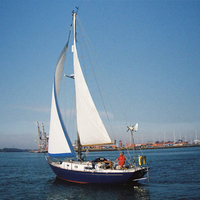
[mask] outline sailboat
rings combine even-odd
[[[56,66],[52,91],[52,97],[51,112],[49,134],[48,154],[47,161],[50,166],[57,177],[66,181],[85,184],[93,183],[102,184],[117,184],[130,183],[144,179],[149,169],[145,164],[144,156],[140,158],[140,163],[136,165],[136,160],[133,162],[128,161],[129,163],[120,168],[121,167],[114,166],[114,162],[105,158],[98,157],[94,160],[84,160],[84,157],[81,152],[83,146],[106,145],[113,144],[113,143],[106,129],[94,103],[84,77],[79,60],[77,49],[77,41],[76,18],[78,17],[77,12],[72,11],[72,21],[68,40],[61,53]],[[74,74],[68,77],[73,79],[75,83],[76,109],[77,136],[78,150],[78,156],[75,151],[70,138],[63,119],[58,100],[60,88],[61,80],[63,76],[63,71],[67,50],[69,45],[69,41],[72,30],[73,30],[73,46],[72,44],[73,60]],[[132,133],[137,130],[138,123],[133,127],[128,125],[128,129]]]

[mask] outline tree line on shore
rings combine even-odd
[[[31,150],[29,149],[25,149],[11,148],[2,148],[4,149],[0,149],[0,152],[3,152],[1,153],[6,152],[27,152]]]

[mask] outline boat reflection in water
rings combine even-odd
[[[70,183],[62,180],[58,178],[57,177],[55,181],[54,181],[47,199],[85,199],[89,200],[98,199],[108,199],[112,200],[121,199],[133,199],[137,200],[146,199],[150,199],[150,195],[148,189],[143,188],[146,186],[138,183],[133,185],[105,185],[101,184],[101,185],[97,184],[81,185],[83,184]]]

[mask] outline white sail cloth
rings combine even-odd
[[[101,119],[95,106],[84,78],[79,61],[77,53],[76,44],[76,28],[75,21],[76,15],[74,12],[74,45],[73,52],[74,68],[75,84],[76,98],[77,120],[77,131],[79,135],[80,139],[81,145],[85,146],[101,144],[112,144],[111,140],[107,132]],[[53,157],[75,157],[76,155],[73,147],[64,124],[60,111],[58,103],[58,99],[61,81],[68,43],[67,43],[64,48],[58,60],[57,66],[56,68],[52,93],[51,117],[50,122],[49,139],[48,154]]]
[[[55,157],[72,157],[76,156],[75,152],[68,135],[65,126],[63,122],[58,103],[58,98],[59,94],[60,86],[63,70],[66,53],[67,48],[67,44],[61,53],[60,57],[59,57],[55,73],[54,82],[52,92],[52,96],[51,115],[50,124],[49,137],[49,141],[48,152],[50,156]]]
[[[80,139],[81,145],[86,146],[100,144],[110,144],[112,143],[110,138],[106,130],[97,110],[95,106],[84,78],[79,61],[77,53],[76,42],[76,31],[74,31],[74,36],[73,55],[74,66],[75,86],[76,95],[77,123],[77,129]],[[75,15],[74,18],[74,27],[76,27],[75,22]]]

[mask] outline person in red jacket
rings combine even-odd
[[[116,160],[117,161],[118,159],[118,164],[120,165],[121,169],[125,163],[125,159],[126,159],[123,152],[121,152],[119,156]]]

